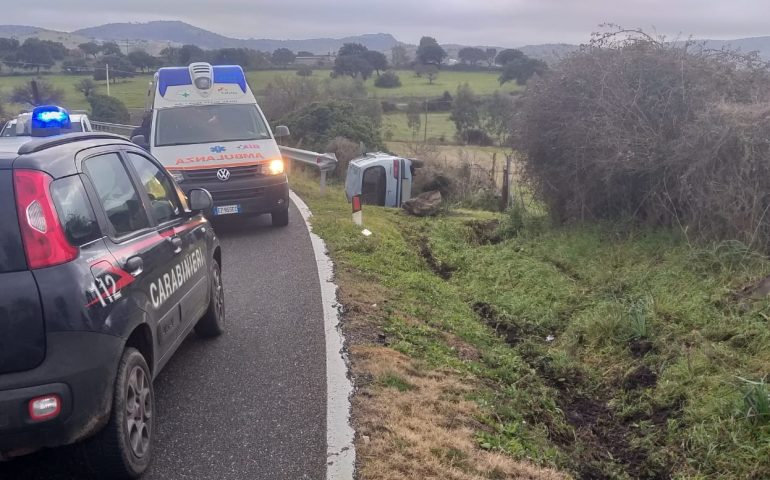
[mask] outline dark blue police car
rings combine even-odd
[[[41,449],[83,441],[90,465],[100,478],[134,478],[140,476],[149,465],[154,433],[153,381],[191,329],[206,337],[221,335],[225,315],[219,242],[203,213],[213,206],[208,191],[194,188],[186,198],[165,170],[152,156],[120,136],[96,133],[55,135],[70,122],[66,111],[57,107],[38,107],[33,113],[33,139],[0,139],[0,409],[0,461]]]

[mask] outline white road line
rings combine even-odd
[[[309,220],[312,214],[308,206],[291,190],[290,195],[292,202],[296,205],[302,216],[310,236],[317,264],[324,314],[326,353],[327,399],[327,480],[353,480],[355,463],[354,431],[350,423],[350,398],[353,392],[353,387],[348,375],[346,355],[343,349],[344,339],[339,327],[339,315],[337,299],[337,287],[333,280],[333,264],[327,253],[324,241],[313,232]]]

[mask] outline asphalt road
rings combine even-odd
[[[203,340],[191,335],[156,380],[156,430],[154,459],[146,480],[207,479],[279,480],[324,479],[326,470],[326,385],[323,311],[315,259],[307,230],[297,209],[292,204],[290,226],[283,228],[271,228],[269,216],[243,220],[235,219],[215,224],[223,249],[223,272],[226,291],[227,329],[225,335],[215,340]],[[0,479],[60,480],[80,478],[74,448],[45,451],[0,465]]]

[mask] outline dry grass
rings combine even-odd
[[[361,345],[350,348],[355,377],[371,379],[368,384],[359,389],[353,404],[358,437],[356,446],[359,457],[359,478],[366,480],[436,479],[449,480],[512,479],[566,479],[565,475],[523,462],[519,462],[501,454],[480,449],[475,440],[475,432],[482,427],[475,419],[480,415],[478,404],[465,399],[479,386],[449,371],[424,370],[407,356],[385,347]]]

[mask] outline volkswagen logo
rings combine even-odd
[[[222,168],[217,171],[217,178],[221,181],[227,181],[230,177],[230,172],[227,168]]]

